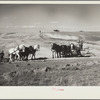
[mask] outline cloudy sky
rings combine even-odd
[[[35,4],[27,5],[29,4],[24,5],[20,4],[16,5],[18,4],[9,5],[11,4],[1,4],[0,7],[0,28],[35,28],[39,27],[48,28],[59,28],[64,29],[70,31],[77,31],[81,30],[86,31],[100,31],[100,5],[98,4],[79,4],[64,4],[60,5],[54,4]]]

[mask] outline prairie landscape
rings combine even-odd
[[[100,84],[100,5],[96,4],[61,4],[1,4],[0,7],[0,53],[3,49],[5,54],[4,57],[4,62],[0,62],[0,86],[99,86]],[[70,43],[74,43],[75,45],[78,40],[82,40],[83,42],[83,49],[80,53],[84,56],[76,57],[54,58],[52,58],[51,45],[54,43],[61,45],[66,45]],[[36,59],[30,60],[30,56],[27,61],[17,61],[17,60],[10,62],[7,61],[8,55],[8,50],[19,45],[23,43],[26,47],[32,45],[39,44],[40,46],[40,50],[36,52]],[[58,31],[53,31],[55,30],[60,30]]]
[[[38,33],[32,32],[17,32],[1,33],[0,40],[0,47],[2,51],[2,48],[5,52],[5,57],[7,57],[7,51],[11,48],[23,43],[27,46],[37,44],[41,45],[40,46],[40,51],[36,52],[36,59],[34,60],[23,61],[7,62],[1,62],[0,65],[0,85],[9,86],[96,86],[100,85],[100,57],[99,59],[100,55],[99,50],[100,50],[99,39],[99,32],[56,32],[50,31],[52,32],[40,32],[42,33],[36,32]],[[74,42],[79,38],[84,39],[84,42],[83,47],[85,50],[80,52],[84,55],[89,55],[89,58],[88,56],[84,57],[72,57],[60,58],[56,58],[52,59],[51,45],[52,43],[65,44],[66,44],[70,42],[76,43]]]

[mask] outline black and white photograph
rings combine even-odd
[[[100,86],[100,4],[0,4],[0,86]]]

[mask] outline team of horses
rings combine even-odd
[[[25,45],[21,44],[21,45],[16,46],[18,47],[12,48],[8,51],[9,59],[10,61],[19,60],[19,61],[22,60],[28,60],[29,55],[31,55],[31,59],[36,59],[35,58],[36,50],[37,51],[39,51],[40,47],[40,45],[36,45],[27,47]],[[34,57],[34,58],[33,58],[33,57]]]
[[[75,45],[74,43],[72,43],[68,44],[70,45],[61,45],[54,43],[51,45],[52,57],[53,58],[59,58],[64,57],[77,56],[83,56],[81,55],[81,51],[83,48],[83,44],[84,43],[80,42]]]
[[[19,45],[15,47],[8,50],[9,61],[13,61],[17,60],[21,61],[22,60],[28,60],[30,55],[31,59],[35,59],[36,52],[40,50],[40,45],[39,44],[35,45],[28,46],[28,47],[23,44],[22,44],[20,45]],[[54,43],[51,45],[52,57],[53,58],[59,58],[64,57],[77,56],[81,56],[81,51],[83,48],[83,44],[84,43],[81,42],[77,43],[77,45],[73,44],[75,43],[71,43],[68,45],[63,45],[65,44],[61,45],[57,44],[58,43]],[[2,62],[4,57],[4,52],[3,50],[0,54],[0,62]]]

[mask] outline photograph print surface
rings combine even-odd
[[[100,58],[99,60],[100,54],[100,5],[98,4],[58,4],[19,4],[0,4],[0,86],[99,86],[100,84]]]

